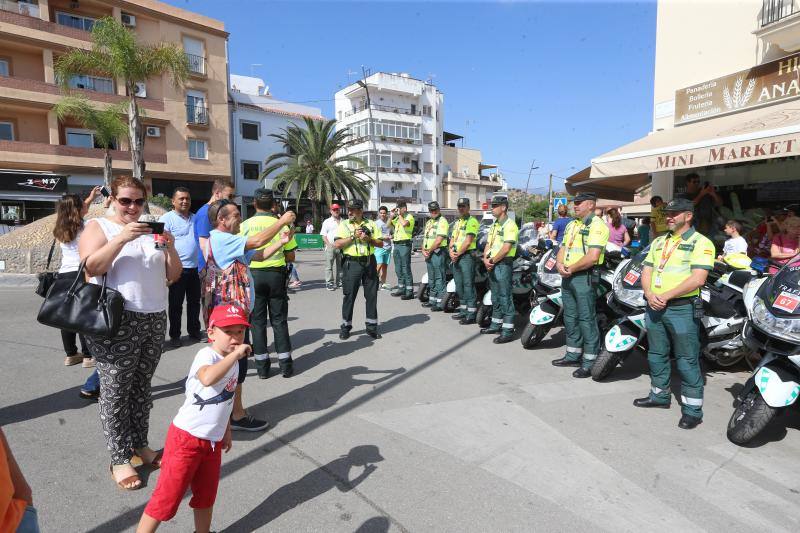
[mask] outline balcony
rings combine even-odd
[[[390,106],[375,104],[370,104],[369,108],[373,110],[405,115],[416,116],[421,116],[422,114],[419,110],[394,106]],[[345,112],[344,116],[347,117],[368,109],[366,105],[354,107],[351,111]]]
[[[423,141],[419,140],[407,139],[393,137],[381,136],[373,135],[375,136],[364,136],[351,138],[350,143],[351,145],[355,145],[368,142],[372,140],[376,142],[381,142],[398,144],[416,146],[421,146]]]
[[[38,12],[38,6],[32,6],[28,4],[21,4],[7,0],[0,0],[0,22],[8,25],[3,28],[3,33],[26,39],[32,39],[51,44],[55,43],[67,46],[78,46],[82,48],[89,48],[91,40],[91,33],[83,30],[40,19],[33,15],[33,11],[28,9],[26,14],[23,6],[36,7]],[[58,39],[53,36],[65,37],[70,39]],[[74,40],[83,41],[83,45],[75,42]]]
[[[793,52],[800,49],[800,0],[763,0],[759,27],[753,33],[762,40],[774,45],[787,52]]]
[[[57,164],[80,166],[86,166],[94,168],[101,164],[105,154],[103,149],[89,148],[33,142],[19,141],[0,141],[0,152],[11,152],[25,155],[25,160],[35,164],[41,161],[48,164]],[[111,150],[114,167],[117,167],[117,162],[125,162],[125,165],[119,165],[129,168],[131,159],[129,151]],[[152,154],[145,153],[145,162],[167,164],[167,154]],[[75,158],[95,160],[90,162],[84,162],[76,161]]]
[[[208,126],[209,122],[208,110],[205,106],[194,104],[186,104],[187,120],[187,124],[195,126]]]
[[[206,61],[204,56],[186,53],[186,57],[188,62],[189,70],[190,75],[206,76]]]
[[[6,11],[36,18],[40,18],[40,12],[38,4],[32,4],[24,2],[20,2],[11,0],[0,0],[0,10]]]
[[[459,172],[448,172],[443,178],[443,183],[463,184],[486,187],[493,189],[498,189],[502,187],[499,179],[476,174]]]

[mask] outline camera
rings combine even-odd
[[[366,236],[372,238],[372,234],[371,230],[368,226],[364,225],[360,225],[358,229],[362,231]]]

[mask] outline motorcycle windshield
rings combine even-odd
[[[641,279],[643,264],[649,250],[649,246],[646,249],[639,252],[623,267],[620,273],[620,280],[624,288],[630,290],[642,290]]]
[[[758,295],[765,303],[773,315],[794,318],[800,317],[800,264],[795,262],[783,267],[769,280],[763,284],[759,290]]]

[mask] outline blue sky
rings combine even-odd
[[[546,185],[549,172],[565,177],[586,166],[593,157],[645,135],[651,127],[656,15],[656,2],[602,2],[442,1],[412,2],[388,1],[354,2],[343,1],[197,0],[166,0],[174,5],[224,21],[229,32],[231,73],[248,75],[252,72],[266,81],[275,97],[321,107],[324,115],[333,118],[333,94],[348,83],[348,72],[360,74],[362,64],[375,71],[406,72],[419,79],[431,78],[445,96],[445,129],[465,136],[464,146],[482,149],[484,162],[497,164],[511,185],[524,188],[532,158],[537,161],[530,189],[539,193]]]

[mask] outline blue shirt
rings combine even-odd
[[[554,221],[552,225],[552,228],[557,231],[556,239],[555,237],[556,242],[561,243],[563,239],[564,232],[567,226],[573,219],[569,217],[560,217]]]
[[[209,205],[205,203],[197,212],[194,217],[194,232],[198,247],[198,255],[197,264],[198,270],[202,270],[205,266],[206,262],[202,250],[199,245],[199,238],[209,238],[210,232],[212,228],[208,217]]]
[[[175,246],[182,264],[183,268],[196,268],[198,263],[198,253],[199,247],[197,238],[195,236],[195,228],[194,215],[190,213],[187,219],[173,210],[163,215],[159,220],[165,224],[165,230],[171,232],[175,239]]]
[[[220,230],[211,230],[209,237],[210,250],[217,265],[223,269],[228,268],[233,262],[237,260],[249,266],[252,258],[258,251],[254,249],[245,251],[245,246],[248,239],[246,236],[236,235],[219,231]],[[248,267],[250,302],[251,312],[255,301],[254,287],[254,283],[250,269]]]

